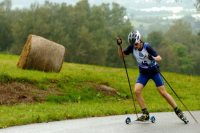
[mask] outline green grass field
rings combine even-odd
[[[21,125],[32,123],[55,121],[88,117],[92,117],[114,115],[134,113],[134,109],[130,91],[126,75],[124,68],[111,68],[99,66],[79,64],[67,63],[65,62],[60,73],[54,73],[30,70],[17,69],[17,62],[20,56],[0,54],[0,59],[1,63],[0,68],[0,83],[5,83],[9,84],[14,82],[34,85],[45,91],[49,91],[49,86],[56,86],[57,90],[58,90],[66,95],[60,95],[52,94],[45,97],[45,101],[41,102],[39,98],[37,103],[23,103],[11,105],[0,105],[0,128],[5,128],[10,126]],[[200,110],[200,77],[191,76],[162,72],[162,73],[179,96],[188,108],[190,110]],[[150,80],[144,89],[143,94],[147,107],[150,112],[157,112],[174,111],[172,109],[157,91],[153,81]],[[115,96],[111,95],[106,95],[96,87],[101,85],[106,85],[115,89],[117,92]],[[137,69],[128,69],[130,79],[132,88],[134,88],[135,81],[139,73]],[[171,90],[166,84],[167,91],[172,95],[180,108],[185,111],[185,109]],[[136,102],[138,112],[141,112],[138,103]],[[0,95],[3,95],[1,91]]]
[[[152,24],[150,23],[141,22],[135,21],[131,21],[131,24],[135,27],[140,27],[138,26],[143,25],[144,29],[148,29],[148,27]]]

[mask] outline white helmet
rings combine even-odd
[[[139,43],[139,42],[141,38],[141,36],[138,30],[136,30],[131,32],[130,32],[128,36],[128,40],[129,44],[135,44]]]

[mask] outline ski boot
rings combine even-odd
[[[188,121],[185,115],[184,117],[184,113],[179,109],[178,109],[176,110],[175,111],[176,115],[186,124],[189,123],[189,119]]]
[[[150,117],[149,118],[149,114],[143,114],[135,121],[149,121]]]

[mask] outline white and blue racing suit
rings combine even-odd
[[[142,50],[135,49],[133,45],[129,45],[125,51],[124,49],[124,54],[129,55],[131,52],[135,58],[139,66],[140,74],[136,81],[136,83],[140,83],[144,86],[145,86],[149,79],[155,80],[154,81],[157,87],[164,85],[164,83],[162,77],[158,71],[155,67],[155,65],[158,69],[159,67],[156,61],[152,61],[147,58],[148,54],[152,55],[154,57],[158,56],[157,52],[152,48],[150,44],[147,43],[143,43],[143,47]]]

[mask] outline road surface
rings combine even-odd
[[[103,117],[97,117],[80,119],[68,120],[52,122],[45,123],[41,123],[19,126],[9,127],[4,129],[0,129],[0,133],[200,133],[200,111],[193,111],[191,112],[196,119],[199,123],[196,123],[194,119],[192,118],[188,112],[185,112],[185,114],[189,120],[190,121],[188,124],[184,124],[175,114],[174,112],[156,113],[151,113],[151,117],[153,114],[156,118],[156,122],[154,123],[149,122],[145,123],[130,123],[129,125],[125,124],[125,119],[129,116],[132,120],[136,119],[136,115],[135,114],[127,115],[122,115]]]

